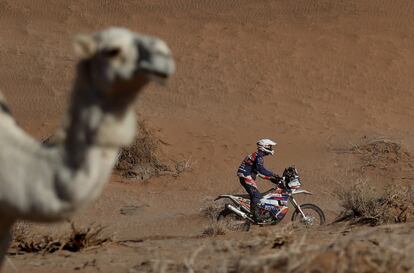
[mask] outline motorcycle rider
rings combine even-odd
[[[269,155],[273,155],[274,151],[273,146],[277,146],[277,143],[269,139],[260,139],[257,143],[257,151],[253,153],[246,156],[238,169],[237,174],[239,178],[241,184],[249,195],[250,199],[250,204],[251,211],[253,215],[253,220],[258,223],[263,221],[258,204],[263,196],[259,191],[256,184],[256,179],[257,175],[262,178],[267,180],[271,180],[272,182],[277,184],[281,179],[278,175],[268,170],[264,166],[264,157]]]

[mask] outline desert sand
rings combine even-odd
[[[218,244],[223,241],[242,242],[259,234],[282,229],[284,224],[243,233],[231,233],[214,237],[199,237],[210,222],[199,211],[218,194],[229,192],[243,192],[235,175],[238,166],[245,155],[255,150],[255,142],[263,137],[278,141],[276,155],[266,159],[266,166],[280,174],[286,166],[294,164],[299,170],[306,188],[316,195],[302,199],[320,205],[331,223],[341,209],[334,190],[353,183],[361,177],[379,189],[390,183],[413,184],[414,170],[411,159],[414,152],[414,16],[414,3],[408,0],[394,1],[319,1],[301,0],[287,1],[219,0],[70,1],[21,1],[1,0],[0,5],[0,86],[18,123],[28,132],[40,140],[49,137],[58,126],[67,104],[76,62],[71,43],[74,34],[97,31],[109,26],[123,26],[139,32],[155,35],[167,41],[175,57],[177,72],[166,87],[153,84],[140,96],[136,109],[160,143],[159,151],[163,160],[187,161],[192,167],[177,177],[166,175],[139,182],[114,174],[103,195],[93,204],[72,219],[78,225],[87,226],[92,223],[105,226],[105,232],[113,237],[113,243],[76,253],[64,251],[43,255],[39,254],[9,255],[2,272],[163,272],[161,261],[183,262],[202,245]],[[361,157],[348,151],[377,139],[398,144],[400,150],[387,151],[385,156],[377,157],[374,166],[361,164]],[[310,243],[320,243],[342,237],[343,226],[328,226],[312,232]],[[30,226],[35,234],[59,234],[68,229],[68,223]],[[214,262],[214,254],[200,252],[197,259]],[[271,186],[267,181],[260,181],[259,186],[263,191]],[[188,273],[188,267],[168,269]],[[405,237],[413,239],[414,233],[404,232]],[[131,213],[120,213],[132,207]],[[194,272],[210,272],[203,268]]]

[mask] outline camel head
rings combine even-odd
[[[175,72],[175,65],[170,51],[166,43],[157,38],[135,33],[123,28],[109,28],[109,29],[90,35],[80,35],[75,38],[75,50],[77,54],[81,59],[80,66],[81,72],[88,82],[100,91],[109,94],[118,93],[134,93],[151,80],[162,82]]]

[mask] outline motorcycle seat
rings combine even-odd
[[[235,194],[233,195],[239,197],[243,198],[248,199],[251,197],[247,194]],[[269,190],[261,193],[262,196],[264,196],[273,191],[275,190],[273,188]]]

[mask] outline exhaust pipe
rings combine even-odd
[[[226,207],[241,217],[245,219],[247,219],[251,221],[253,221],[247,214],[241,211],[232,205],[231,204],[227,204]]]

